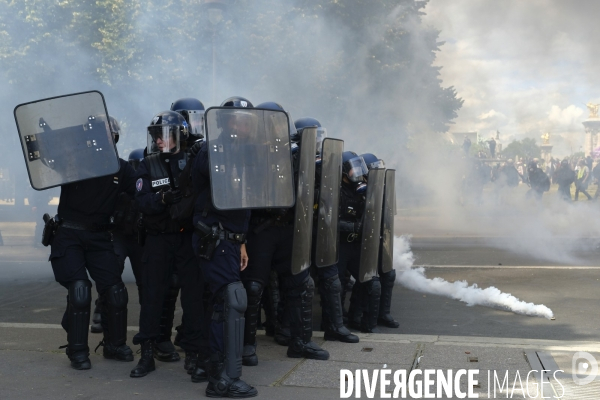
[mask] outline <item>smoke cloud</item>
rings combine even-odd
[[[424,293],[448,297],[465,303],[469,306],[479,305],[508,311],[523,315],[543,317],[549,319],[553,318],[553,313],[548,307],[525,302],[508,293],[504,293],[495,287],[479,288],[477,284],[470,285],[465,281],[457,281],[452,283],[438,277],[430,279],[425,276],[425,269],[421,267],[412,269],[414,257],[410,247],[410,236],[405,236],[395,237],[394,246],[394,267],[397,273],[396,282],[409,289]]]

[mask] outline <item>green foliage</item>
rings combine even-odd
[[[325,108],[340,127],[348,120],[365,120],[365,128],[374,121],[387,121],[387,133],[406,139],[412,134],[418,135],[422,132],[444,132],[462,104],[453,87],[442,88],[438,68],[432,65],[441,44],[438,40],[439,32],[422,24],[421,18],[427,1],[409,0],[222,0],[228,6],[222,22],[216,28],[209,22],[206,7],[198,0],[0,0],[0,76],[5,84],[4,99],[28,94],[28,100],[75,91],[97,88],[129,105],[145,101],[148,107],[160,107],[178,97],[194,94],[208,103],[212,89],[212,44],[216,47],[217,80],[239,90],[236,94],[250,93],[265,100],[285,101],[307,115]],[[358,118],[361,112],[368,113],[368,118]]]
[[[509,158],[516,159],[517,157],[530,158],[541,158],[541,150],[539,146],[535,143],[535,139],[531,138],[525,138],[520,141],[513,141],[502,150],[502,154],[504,158]]]

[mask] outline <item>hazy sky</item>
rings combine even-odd
[[[477,131],[486,138],[499,129],[504,146],[514,139],[533,136],[540,143],[541,133],[551,132],[555,155],[566,155],[570,150],[577,151],[583,143],[584,131],[581,122],[588,117],[587,102],[600,102],[598,63],[600,59],[597,30],[597,17],[600,13],[600,1],[588,0],[575,2],[559,0],[429,0],[424,21],[440,30],[440,40],[445,42],[438,54],[436,64],[443,67],[441,71],[444,86],[454,85],[465,102],[450,132]]]

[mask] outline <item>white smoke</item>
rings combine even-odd
[[[508,293],[504,293],[495,287],[481,288],[476,284],[469,286],[466,281],[457,281],[452,283],[440,278],[428,279],[425,275],[425,269],[421,267],[412,269],[414,257],[410,247],[410,236],[395,237],[394,248],[394,267],[397,273],[396,282],[409,289],[424,293],[443,296],[464,302],[469,306],[479,305],[513,312],[517,314],[544,317],[551,320],[553,313],[548,307],[525,302]]]

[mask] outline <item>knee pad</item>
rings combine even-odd
[[[342,289],[342,285],[340,280],[337,275],[335,275],[321,281],[324,290],[330,293],[341,293]]]
[[[260,299],[262,295],[263,289],[263,284],[257,281],[247,281],[243,283],[247,293],[247,298],[256,298]]]
[[[86,280],[77,280],[79,281],[74,281],[69,284],[69,302],[72,307],[76,310],[88,309],[91,305],[91,289],[92,285],[90,281]]]
[[[122,281],[117,284],[112,286],[107,290],[105,295],[107,303],[111,306],[118,308],[123,308],[127,306],[128,300],[128,295],[126,287]]]
[[[392,270],[386,273],[381,274],[380,277],[380,278],[382,285],[386,284],[395,283],[396,277],[396,270],[392,269]]]
[[[373,279],[369,281],[364,283],[364,286],[366,294],[373,296],[379,297],[381,294],[381,283],[378,279],[374,277]]]

